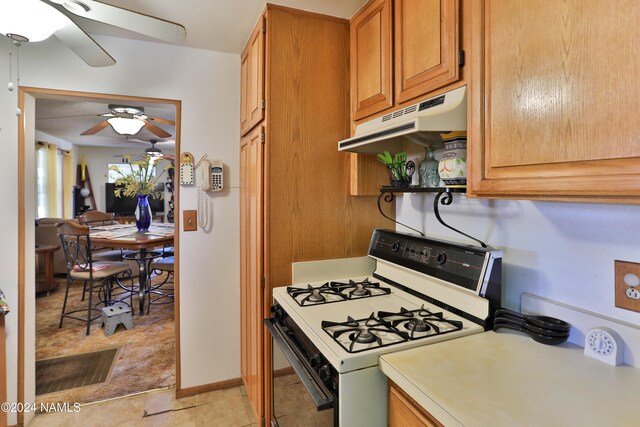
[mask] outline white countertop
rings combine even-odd
[[[491,331],[453,340],[380,356],[380,370],[446,426],[555,426],[625,426],[640,425],[638,398],[640,394],[640,369],[625,365],[614,367],[585,356],[581,347],[566,343],[556,346],[539,344],[523,334],[513,331]]]

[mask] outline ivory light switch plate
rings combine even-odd
[[[640,312],[640,263],[629,262],[625,261],[615,260],[615,306],[619,308]]]
[[[183,229],[186,233],[186,231],[197,231],[197,210],[183,210]]]

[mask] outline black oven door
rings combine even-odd
[[[336,391],[332,391],[322,382],[313,368],[303,348],[286,332],[286,327],[281,326],[274,318],[264,320],[265,325],[270,332],[273,340],[273,351],[279,348],[289,362],[295,373],[285,376],[273,375],[272,388],[272,418],[271,423],[273,427],[289,425],[299,425],[338,426],[337,396]]]

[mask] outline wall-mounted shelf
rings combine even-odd
[[[461,188],[441,187],[428,188],[416,186],[403,187],[381,186],[380,189],[380,193],[441,193],[439,192],[448,193],[466,193],[467,190],[466,187]]]
[[[382,216],[396,223],[412,230],[425,237],[423,232],[403,224],[388,216],[384,213],[381,207],[381,199],[388,203],[392,203],[395,198],[395,193],[435,193],[433,209],[437,220],[444,226],[462,235],[479,243],[482,247],[486,248],[488,246],[483,242],[449,225],[443,221],[440,215],[439,208],[440,204],[448,206],[453,202],[453,193],[466,193],[466,188],[451,188],[447,187],[429,188],[424,188],[416,186],[402,187],[381,186],[377,204],[379,211]]]

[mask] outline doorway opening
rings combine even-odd
[[[87,403],[172,386],[179,390],[179,248],[177,235],[173,233],[174,212],[178,211],[178,191],[171,168],[179,149],[181,101],[173,100],[21,87],[19,100],[23,112],[19,133],[19,187],[34,190],[22,192],[19,201],[19,272],[19,354],[18,393],[21,401],[54,403],[61,402]],[[107,251],[122,258],[113,261],[127,264],[129,273],[100,284],[89,306],[87,285],[76,277],[67,285],[69,271],[56,224],[63,220],[83,221],[95,212],[108,214],[115,223],[89,222],[94,243],[91,252],[97,259]],[[164,202],[153,202],[151,227],[147,233],[137,232],[136,217],[122,197],[114,197],[114,168],[127,175],[145,159],[154,165],[155,190]],[[119,113],[122,106],[136,108],[129,119],[142,122],[143,127],[132,135],[123,135],[106,121]],[[66,300],[66,313],[76,308],[93,309],[87,335],[87,321],[66,317],[60,322]],[[110,319],[110,311],[101,308],[117,306],[121,313]],[[108,324],[117,319],[116,326]]]

